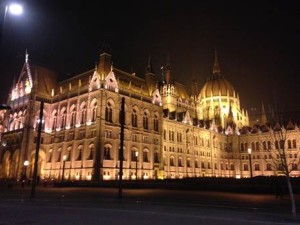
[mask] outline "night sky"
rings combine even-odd
[[[25,49],[29,50],[29,61],[59,71],[61,80],[93,68],[98,59],[102,43],[107,39],[112,49],[112,59],[115,67],[130,72],[135,72],[140,78],[144,76],[148,56],[151,55],[155,74],[161,76],[160,66],[165,65],[169,54],[174,78],[190,87],[191,79],[197,79],[200,89],[211,74],[215,48],[217,50],[222,73],[233,85],[239,94],[242,108],[247,109],[250,114],[259,114],[262,101],[267,111],[271,108],[294,120],[299,119],[300,111],[300,95],[299,90],[300,78],[300,8],[296,1],[63,1],[26,1],[23,16],[18,18],[7,16],[1,35],[1,98],[5,103],[14,78],[18,76],[24,62]],[[1,4],[1,18],[4,19],[4,8]]]

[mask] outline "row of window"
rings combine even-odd
[[[295,139],[292,140],[288,139],[286,143],[287,143],[287,147],[288,149],[297,148],[297,144]],[[277,149],[282,149],[286,146],[283,145],[285,144],[284,140],[280,140],[280,141],[277,140],[274,142],[276,150]],[[263,141],[262,144],[262,149],[265,150],[270,150],[272,149],[272,145],[270,141]],[[260,146],[259,142],[251,142],[251,150],[254,151],[258,151],[260,150]],[[241,143],[240,146],[241,152],[249,150],[248,149],[248,143]]]

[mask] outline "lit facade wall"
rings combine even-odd
[[[249,124],[241,110],[238,96],[234,95],[223,102],[224,96],[198,99],[189,97],[175,84],[159,88],[149,79],[148,83],[143,79],[108,66],[102,66],[111,70],[104,71],[98,68],[64,81],[52,85],[48,94],[41,95],[36,86],[42,82],[31,76],[29,64],[27,60],[21,74],[19,82],[14,88],[8,104],[13,108],[8,112],[1,111],[0,116],[1,149],[0,178],[20,179],[25,173],[28,178],[32,177],[36,144],[38,118],[40,101],[45,102],[41,144],[39,151],[38,174],[43,179],[61,180],[63,175],[65,180],[92,180],[98,177],[102,180],[113,180],[118,179],[119,170],[120,120],[121,98],[125,97],[124,165],[123,178],[128,180],[141,179],[175,179],[189,177],[230,177],[241,178],[250,177],[250,156],[253,176],[264,176],[281,175],[279,164],[274,165],[274,161],[279,158],[276,154],[276,141],[273,137],[274,132],[271,128],[265,132],[258,130],[249,130],[245,132],[233,132],[225,134],[223,129],[220,133],[212,123],[209,127],[194,122],[204,119],[204,115],[214,116],[213,112],[205,112],[207,100],[211,103],[210,110],[215,107],[214,102],[218,102],[222,109],[221,114],[227,114],[230,106],[235,119],[238,113],[244,116],[237,121]],[[298,126],[293,126],[291,130],[284,130],[286,137],[285,142],[287,161],[292,169],[291,176],[300,176],[300,170],[299,166],[300,134]],[[32,85],[30,91],[23,84],[30,80]],[[98,65],[106,65],[103,57]],[[151,86],[151,91],[147,90],[147,86]],[[28,159],[29,165],[23,165]],[[250,147],[251,155],[247,152]],[[109,58],[106,53],[105,60]]]

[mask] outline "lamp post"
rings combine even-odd
[[[3,18],[1,26],[1,32],[2,30],[0,37],[0,45],[2,45],[3,34],[4,32],[5,25],[7,14],[10,14],[14,16],[18,16],[22,14],[23,14],[23,6],[20,4],[16,3],[12,3],[8,5],[5,5],[4,17]]]
[[[252,161],[251,157],[252,149],[250,148],[248,148],[249,159],[250,169],[250,178],[252,178],[253,177],[252,172]]]
[[[26,180],[27,172],[27,166],[29,165],[29,161],[27,160],[25,160],[23,164],[24,166],[24,177]]]
[[[63,155],[63,163],[62,176],[62,181],[61,179],[62,183],[64,180],[64,176],[65,166],[65,162],[67,158],[67,155]]]
[[[135,152],[136,160],[136,184],[137,182],[138,174],[137,176],[138,168],[138,151]]]

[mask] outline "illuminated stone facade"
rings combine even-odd
[[[123,179],[155,179],[209,176],[242,178],[250,176],[250,164],[248,148],[251,148],[252,170],[253,176],[264,175],[279,175],[281,170],[274,169],[274,157],[269,149],[275,148],[273,129],[266,125],[249,127],[248,113],[241,109],[238,95],[231,84],[223,77],[216,56],[212,75],[198,94],[195,83],[190,94],[186,87],[172,79],[171,65],[168,61],[164,71],[164,80],[158,80],[153,72],[150,59],[149,59],[144,79],[113,67],[109,48],[104,48],[96,68],[63,81],[57,82],[55,73],[30,63],[27,55],[18,80],[14,84],[7,103],[13,110],[0,112],[1,152],[0,177],[19,179],[26,174],[28,178],[32,178],[37,138],[37,126],[39,122],[40,100],[45,102],[42,124],[41,144],[39,150],[38,173],[42,179],[67,180],[103,180],[118,179],[119,169],[120,121],[121,99],[125,97],[125,118]],[[287,159],[293,167],[292,176],[299,176],[299,157],[300,135],[298,127],[290,123],[283,131],[288,134],[286,140]]]

